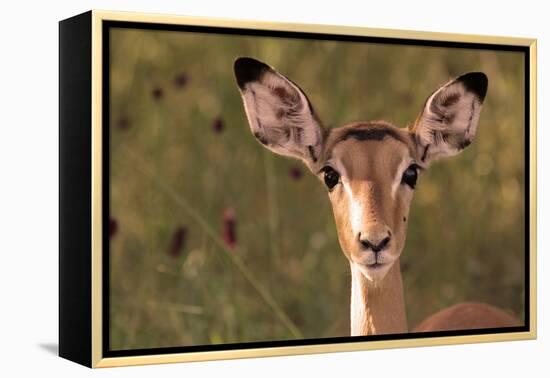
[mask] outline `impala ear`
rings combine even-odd
[[[428,163],[438,158],[456,155],[469,145],[473,140],[476,134],[481,108],[487,92],[488,82],[487,76],[480,72],[471,72],[463,75],[447,83],[434,92],[427,100],[423,110],[417,119],[412,129],[418,148],[418,153],[422,161]]]
[[[299,87],[288,79],[264,63],[251,58],[242,57],[237,59],[234,64],[235,75],[242,97],[250,128],[257,140],[270,150],[278,154],[301,159],[311,167],[319,159],[322,149],[324,131],[307,97]]]

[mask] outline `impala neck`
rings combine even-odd
[[[351,336],[396,333],[408,333],[403,293],[403,289],[399,261],[396,261],[381,283],[375,284],[368,280],[353,263],[351,265],[352,284],[351,303]]]

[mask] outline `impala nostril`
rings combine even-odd
[[[389,243],[390,241],[390,236],[389,235],[381,241],[376,247],[372,249],[376,252],[383,250]]]
[[[373,247],[369,240],[360,238],[362,237],[360,232],[358,238],[359,243],[363,246],[363,248],[367,249],[371,249]]]
[[[369,241],[365,240],[361,240],[361,242],[362,246],[366,249],[371,249],[372,247],[372,245]]]

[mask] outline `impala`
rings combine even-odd
[[[293,82],[267,65],[252,58],[242,57],[234,62],[234,71],[251,131],[259,142],[274,153],[300,159],[326,186],[333,210],[340,246],[350,265],[351,273],[351,335],[406,333],[408,329],[399,259],[404,247],[410,206],[418,176],[435,160],[458,154],[472,142],[476,133],[481,108],[487,91],[488,81],[486,75],[480,72],[467,73],[443,85],[428,97],[420,114],[410,128],[399,128],[385,121],[355,122],[338,128],[324,129],[305,93]],[[504,327],[520,325],[514,317],[490,305],[478,303],[462,303],[443,310],[427,318],[414,331],[431,331]]]

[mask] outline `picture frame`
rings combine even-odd
[[[95,10],[61,21],[59,25],[59,73],[60,157],[59,312],[59,356],[89,367],[104,367],[317,353],[532,339],[536,337],[536,45],[536,39],[378,29],[343,26],[280,23],[102,11]],[[115,146],[110,134],[114,128],[113,114],[117,95],[113,83],[113,64],[117,40],[113,35],[114,29],[173,33],[202,34],[231,38],[250,37],[314,41],[324,41],[397,47],[401,46],[452,49],[463,51],[493,51],[516,54],[523,70],[520,79],[524,86],[518,89],[522,92],[523,122],[521,152],[523,174],[519,190],[507,192],[515,201],[522,191],[523,197],[517,210],[519,219],[524,221],[521,278],[522,325],[514,326],[407,333],[393,332],[363,336],[293,337],[282,339],[244,339],[239,342],[221,342],[113,349],[111,329],[113,312],[111,289],[117,276],[110,265],[111,235],[121,226],[110,216],[112,201],[111,159]],[[233,82],[235,98],[244,98],[245,112],[251,105],[247,102],[246,83],[268,72],[277,80],[286,77],[259,61],[242,61],[241,77],[234,57],[226,65],[235,67],[237,86]],[[270,304],[274,300],[258,280],[242,259],[231,257],[248,282],[255,286],[260,301],[276,312],[279,306]],[[179,230],[171,240],[179,245],[187,230]],[[155,100],[164,97],[166,93],[155,87],[150,94]],[[173,85],[184,87],[191,78],[180,76]],[[254,132],[254,119],[249,113],[246,119],[241,105],[239,111],[243,120],[248,119]],[[286,84],[295,89],[300,78],[291,77]],[[117,129],[125,129],[129,120],[125,120]],[[217,123],[213,129],[223,129],[224,123]],[[271,144],[256,135],[261,144]],[[316,150],[308,152],[317,160]],[[230,212],[223,215],[230,218],[234,215]],[[161,263],[155,269],[166,269]],[[246,232],[241,232],[240,237],[246,238]],[[170,192],[166,187],[158,192]],[[463,84],[467,92],[470,84]]]

